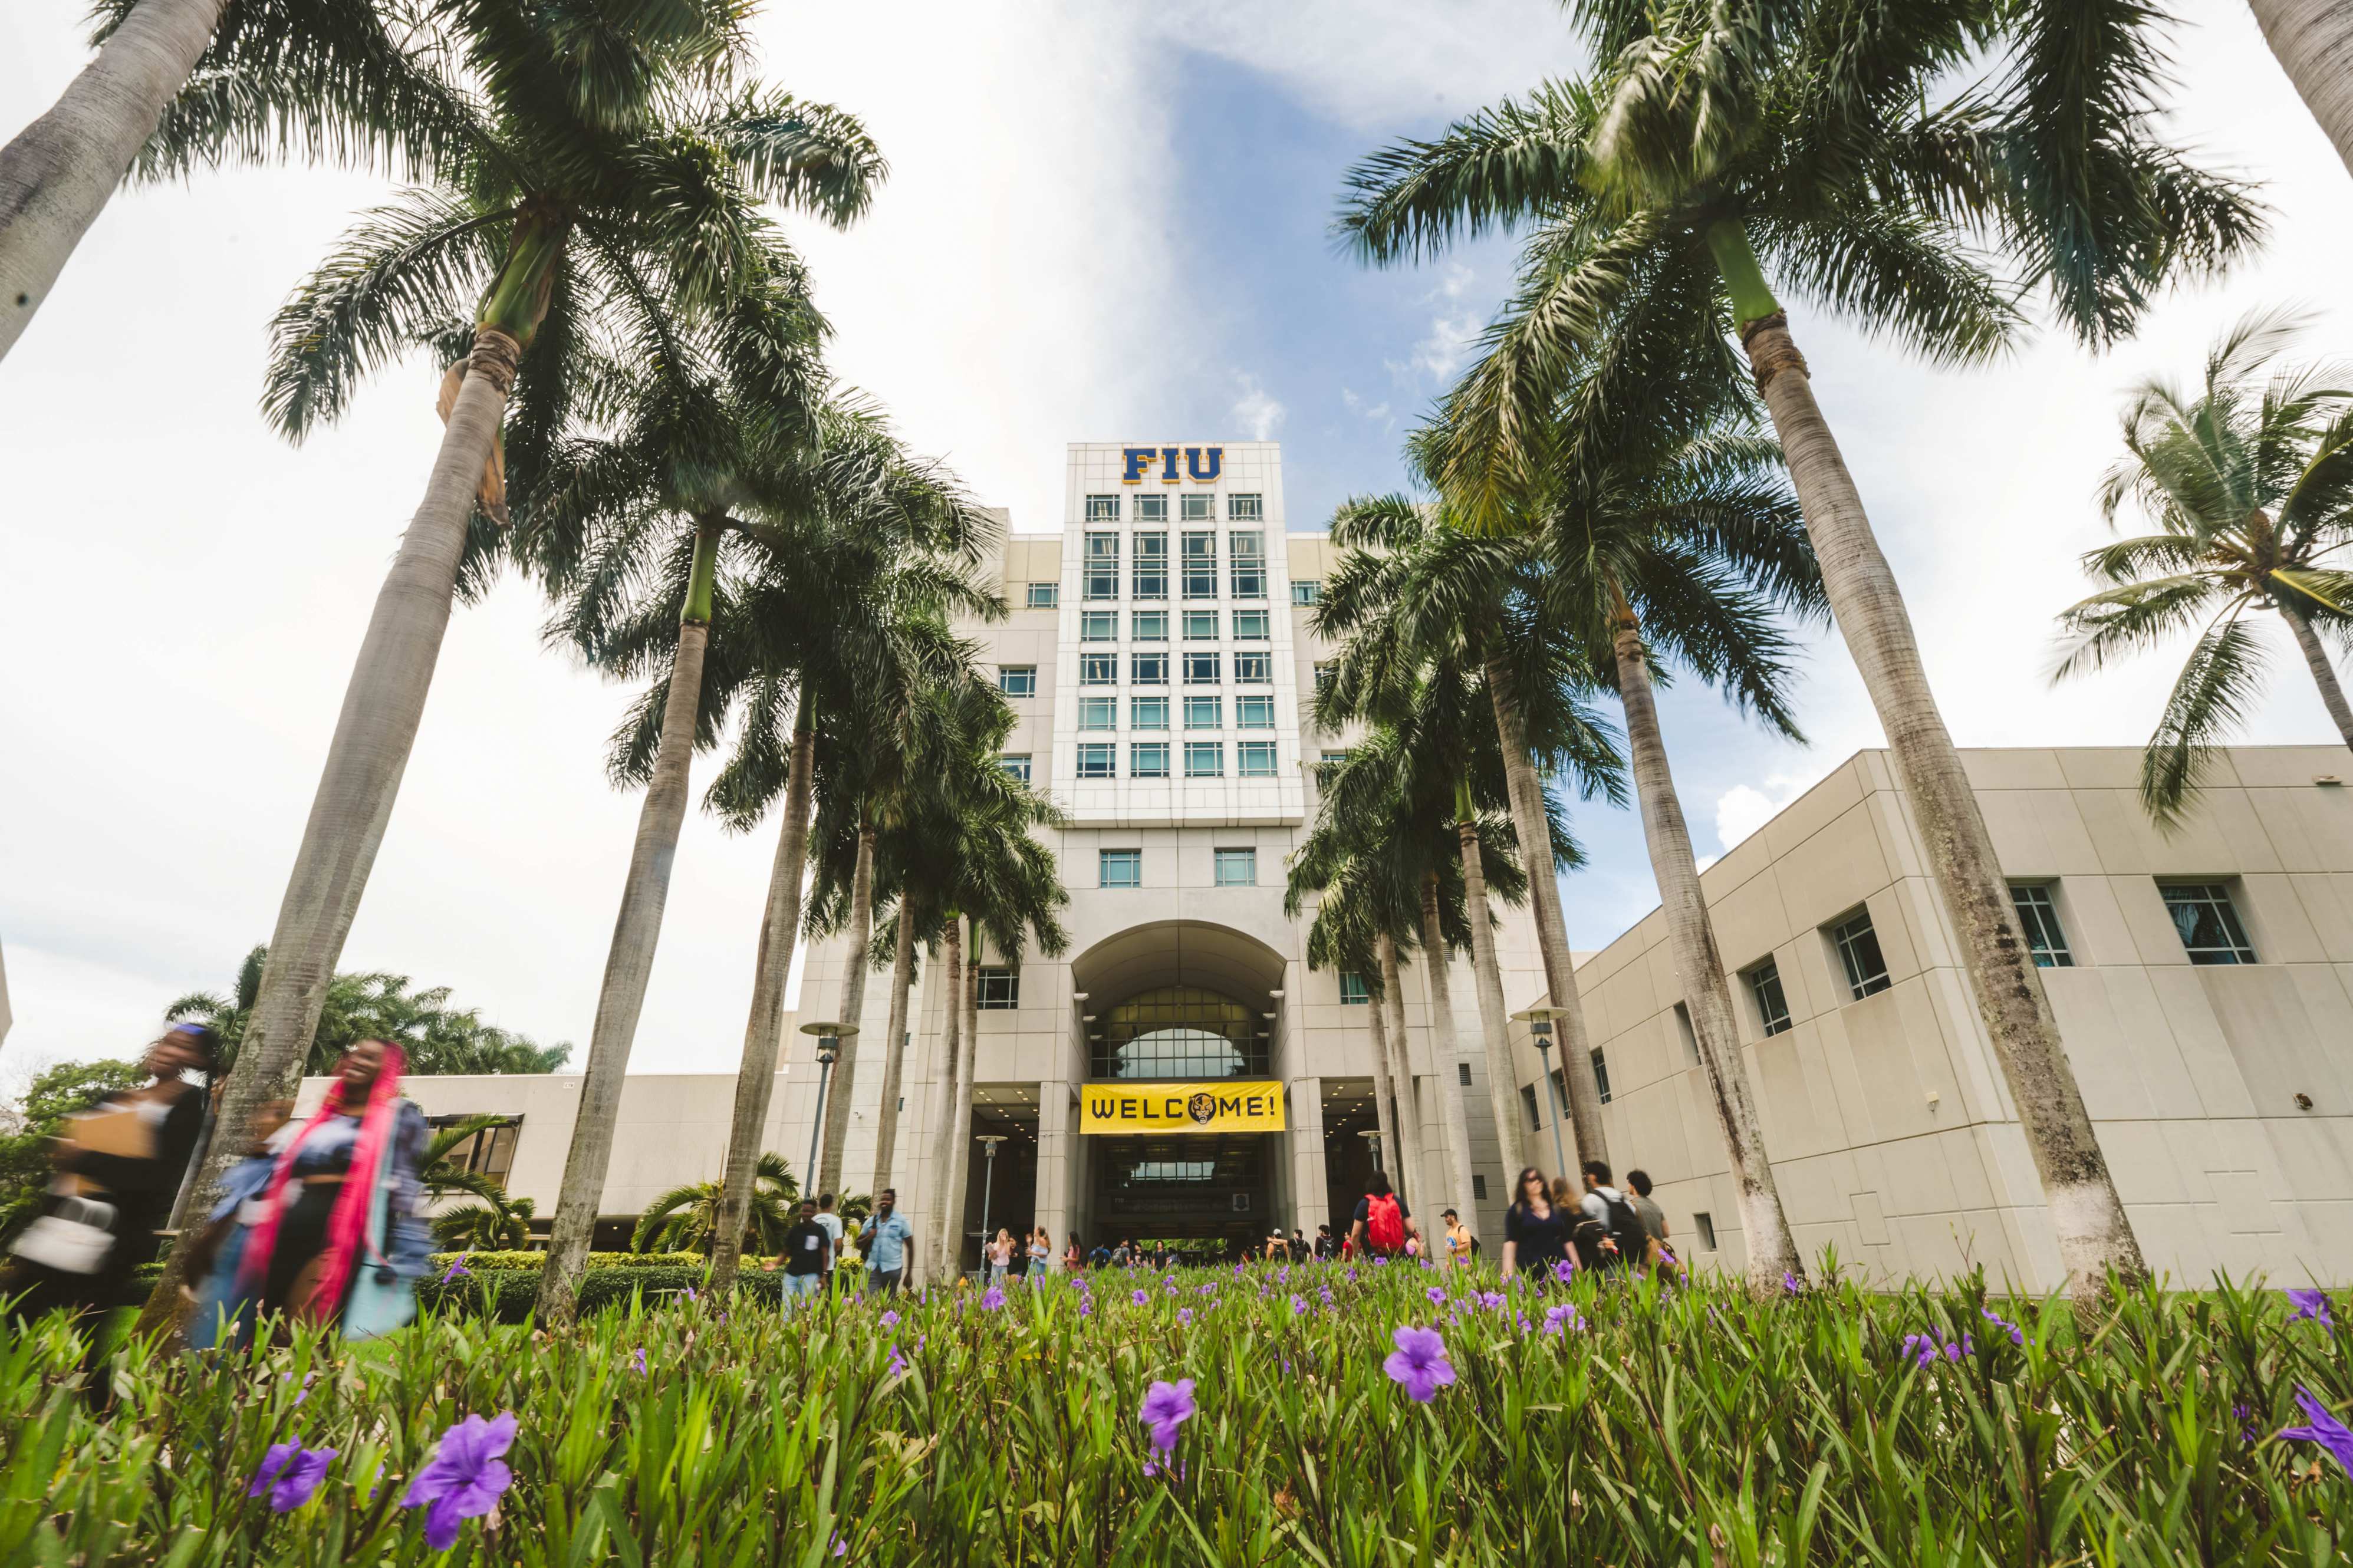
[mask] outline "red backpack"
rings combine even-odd
[[[1399,1203],[1392,1194],[1367,1196],[1367,1236],[1371,1249],[1379,1254],[1392,1254],[1401,1251],[1405,1243],[1405,1233]]]

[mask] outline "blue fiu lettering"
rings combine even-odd
[[[1145,472],[1159,457],[1158,448],[1152,447],[1129,447],[1123,449],[1124,467],[1123,483],[1134,484],[1142,482]]]
[[[1189,477],[1196,483],[1214,483],[1221,476],[1223,447],[1187,447],[1186,452]],[[1172,453],[1168,478],[1174,480],[1174,458]],[[1207,468],[1202,460],[1206,450]]]

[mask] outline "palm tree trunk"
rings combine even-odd
[[[841,1186],[845,1146],[851,1109],[868,972],[867,949],[872,935],[872,877],[876,830],[871,823],[861,822],[859,832],[848,929],[849,963],[844,976],[840,1020],[846,1026],[825,1108],[820,1165],[811,1182]]]
[[[740,1063],[723,1178],[718,1232],[713,1243],[712,1287],[723,1291],[732,1287],[736,1274],[774,1085],[785,1012],[784,1002],[800,923],[814,775],[814,714],[804,691],[796,723],[777,850],[772,868],[755,965],[754,985]]]
[[[1423,955],[1435,1068],[1435,1091],[1440,1109],[1440,1131],[1447,1150],[1451,1203],[1461,1216],[1475,1217],[1472,1163],[1466,1116],[1460,1089],[1460,1050],[1451,1006],[1449,957],[1440,923],[1437,879],[1434,874],[1424,876],[1422,889]]]
[[[489,326],[478,330],[468,370],[444,432],[425,494],[382,585],[359,651],[266,957],[258,995],[217,1111],[217,1125],[248,1128],[264,1102],[294,1096],[336,965],[381,843],[418,727],[452,607],[459,566],[481,473],[498,432],[522,348],[515,335]],[[142,1332],[153,1332],[177,1319],[186,1249],[174,1249],[138,1322]],[[215,1139],[206,1156],[194,1202],[206,1205],[242,1150],[241,1135]]]
[[[2353,710],[2322,645],[2306,616],[2301,611],[2283,603],[2276,606],[2294,635],[2316,682],[2327,710],[2349,749],[2353,747]]]
[[[141,0],[49,111],[27,126],[0,150],[0,360],[5,356],[50,292],[69,258],[124,176],[213,38],[226,0]]]
[[[1370,997],[1368,1010],[1374,1049],[1374,1072],[1377,1122],[1381,1155],[1376,1166],[1390,1175],[1394,1185],[1398,1184],[1402,1149],[1397,1135],[1397,1119],[1391,1107],[1395,1082],[1390,1066],[1385,998]]]
[[[1812,394],[1807,370],[1738,223],[1720,223],[1707,236],[1732,291],[1743,342],[1784,451],[1838,626],[1862,675],[1894,755],[1968,973],[1981,1019],[2015,1103],[2042,1181],[2063,1259],[2079,1295],[2100,1293],[2111,1268],[2129,1282],[2146,1278],[2147,1268],[2084,1103],[1971,785],[1934,700],[1900,590],[1879,546],[1838,445]]]
[[[884,1075],[878,1121],[873,1174],[867,1191],[875,1195],[894,1181],[892,1169],[900,1120],[898,1105],[902,1091],[907,1015],[913,968],[913,917],[912,902],[902,889],[898,914],[888,1023],[883,1046]]]
[[[1779,1200],[1745,1064],[1730,992],[1662,739],[1638,624],[1621,595],[1613,646],[1639,805],[1677,971],[1737,1193],[1749,1256],[1751,1288],[1766,1292],[1783,1286],[1784,1275],[1803,1279],[1804,1266]]]
[[[569,1322],[576,1304],[576,1286],[591,1246],[611,1156],[622,1089],[658,945],[678,843],[688,808],[691,765],[696,740],[720,526],[705,520],[697,525],[691,574],[679,631],[657,754],[644,801],[604,975],[539,1297],[540,1312],[549,1321]]]
[[[935,1182],[941,1203],[938,1228],[938,1281],[951,1285],[959,1273],[962,1222],[967,1178],[975,1053],[964,1005],[967,963],[961,921],[952,916],[946,936],[946,1006],[948,1016],[945,1039],[948,1071],[936,1142]]]
[[[1527,870],[1541,956],[1547,981],[1547,1005],[1554,1010],[1561,1054],[1561,1081],[1569,1111],[1571,1158],[1578,1162],[1609,1158],[1598,1083],[1592,1069],[1592,1048],[1579,1001],[1572,955],[1567,938],[1541,781],[1527,746],[1525,723],[1504,660],[1494,657],[1486,665],[1487,682],[1496,720],[1514,826]]]
[[[1475,817],[1468,814],[1468,792],[1461,791],[1463,812],[1456,823],[1465,881],[1467,915],[1472,941],[1472,957],[1492,1113],[1496,1130],[1499,1160],[1507,1184],[1514,1182],[1525,1162],[1517,1122],[1516,1076],[1509,1044],[1508,1017],[1488,906]]]
[[[1397,1100],[1397,1119],[1401,1157],[1389,1173],[1399,1193],[1419,1193],[1419,1184],[1427,1178],[1422,1123],[1402,1000],[1401,967],[1393,938],[1385,932],[1376,940],[1382,974],[1383,994],[1380,1004],[1388,1012],[1391,1071]]]
[[[2250,0],[2251,8],[2278,61],[2349,171],[2353,173],[2353,9],[2339,0]]]

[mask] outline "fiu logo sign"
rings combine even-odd
[[[1136,1085],[1091,1084],[1082,1092],[1081,1134],[1277,1132],[1285,1129],[1282,1087],[1275,1081],[1228,1081]]]
[[[1223,450],[1221,447],[1161,447],[1138,446],[1124,447],[1124,484],[1142,484],[1149,471],[1157,464],[1161,482],[1174,484],[1185,481],[1178,469],[1180,455],[1191,483],[1212,484],[1221,477]]]

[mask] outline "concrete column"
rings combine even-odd
[[[1075,1175],[1079,1165],[1075,1112],[1071,1101],[1071,1086],[1066,1080],[1048,1079],[1038,1084],[1039,1123],[1038,1128],[1037,1222],[1052,1236],[1058,1257],[1074,1224]]]
[[[1330,1207],[1324,1148],[1324,1127],[1321,1110],[1322,1079],[1303,1076],[1291,1079],[1289,1128],[1285,1134],[1293,1213],[1287,1222],[1312,1237],[1318,1226],[1330,1223]]]

